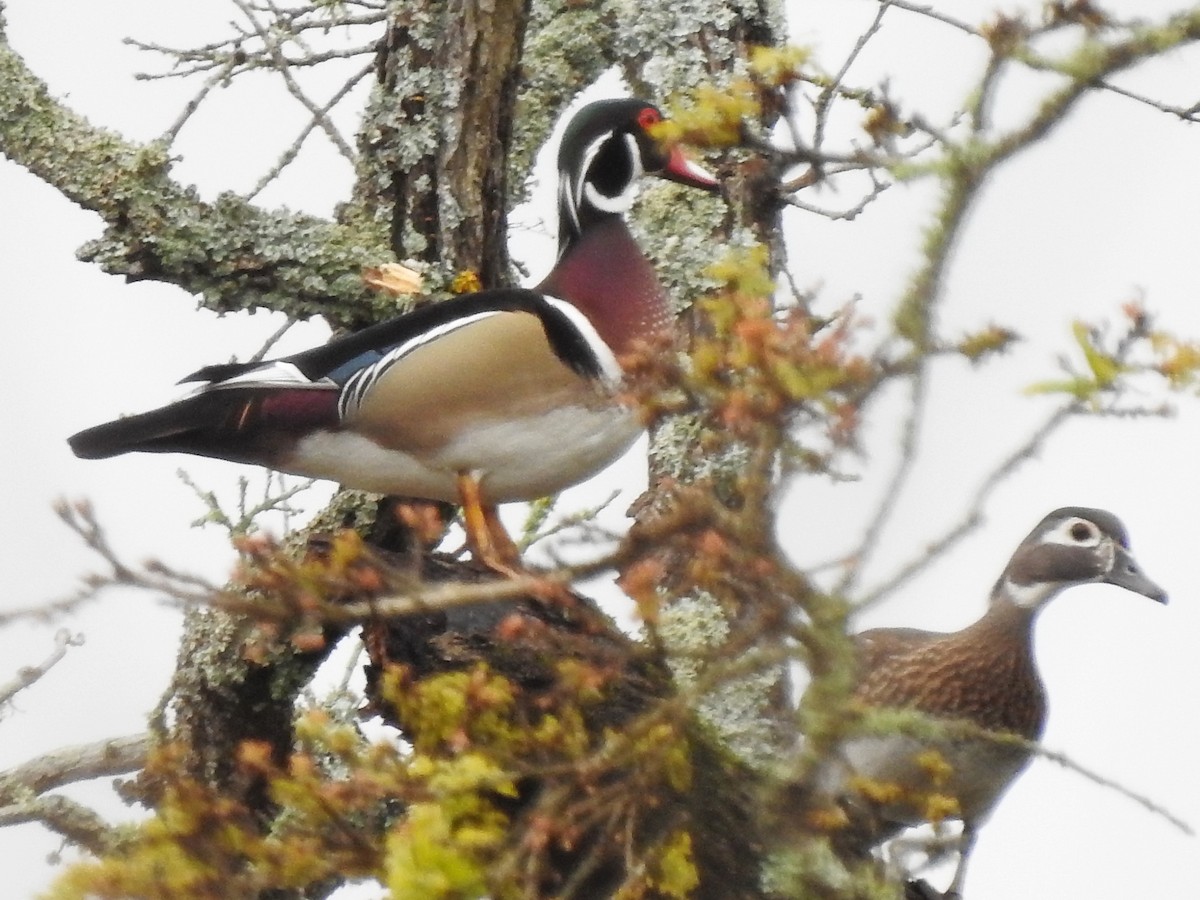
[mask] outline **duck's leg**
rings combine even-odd
[[[958,851],[959,857],[951,883],[945,891],[939,891],[923,880],[911,880],[906,882],[904,896],[905,900],[962,900],[967,863],[975,842],[977,832],[973,825],[965,823],[958,842]]]
[[[509,578],[528,577],[532,574],[523,564],[518,548],[500,522],[495,505],[484,502],[478,479],[469,473],[461,473],[456,476],[469,548],[477,561],[496,572]],[[574,608],[577,601],[567,585],[540,579],[530,587],[530,596],[566,608]]]
[[[457,486],[463,512],[468,545],[474,558],[484,565],[502,574],[511,575],[523,572],[518,548],[500,522],[495,506],[484,501],[478,480],[472,473],[460,473],[457,477]]]
[[[948,900],[961,900],[963,894],[967,865],[976,840],[976,829],[973,823],[964,821],[959,850],[959,860],[952,881],[943,896]]]

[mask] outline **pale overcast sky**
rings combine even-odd
[[[883,577],[948,525],[982,477],[1046,414],[1050,401],[1022,396],[1022,386],[1055,373],[1056,354],[1069,351],[1072,318],[1116,318],[1121,303],[1139,296],[1167,327],[1200,339],[1200,312],[1195,258],[1200,219],[1200,131],[1128,100],[1108,96],[1087,101],[1053,139],[1000,171],[967,229],[950,272],[941,329],[952,335],[994,322],[1016,328],[1027,340],[982,378],[951,361],[937,370],[925,434],[926,456],[885,540],[871,578]],[[74,259],[76,247],[99,234],[99,223],[12,164],[0,159],[0,292],[9,319],[0,336],[9,373],[0,390],[11,420],[0,443],[8,489],[0,530],[9,585],[0,607],[24,606],[62,595],[95,564],[54,518],[49,505],[59,497],[92,499],[119,552],[133,560],[156,557],[219,580],[231,557],[218,532],[186,527],[202,511],[173,472],[184,465],[195,480],[229,493],[241,467],[201,460],[135,456],[97,463],[72,458],[64,439],[76,430],[159,401],[171,382],[201,365],[253,353],[278,324],[276,317],[197,314],[194,299],[169,286],[124,283]],[[1200,688],[1200,606],[1195,552],[1197,401],[1180,397],[1176,418],[1154,422],[1076,421],[997,493],[987,509],[988,525],[934,569],[862,617],[862,623],[956,629],[981,613],[990,586],[1019,540],[1049,509],[1069,504],[1107,507],[1125,519],[1140,563],[1172,596],[1167,608],[1104,585],[1077,589],[1054,602],[1038,623],[1037,650],[1051,699],[1046,744],[1200,826],[1200,732],[1195,696]],[[968,882],[969,899],[1200,897],[1200,846],[1132,802],[1048,761],[1037,761],[1012,790],[979,840]],[[133,72],[162,66],[119,43],[123,36],[195,46],[220,33],[233,8],[221,0],[170,5],[131,0],[103,4],[10,0],[8,38],[56,92],[92,119],[142,141],[164,131],[192,90],[187,84],[132,81]],[[139,731],[170,676],[181,615],[145,596],[116,593],[62,624],[88,639],[0,720],[0,769],[62,744]],[[855,223],[831,223],[797,212],[790,220],[796,278],[819,287],[827,309],[858,295],[864,315],[884,315],[913,267],[928,191],[898,187]],[[304,116],[277,95],[236,88],[220,94],[181,135],[176,176],[208,194],[248,188],[292,139]],[[864,54],[850,81],[868,85],[887,71],[896,96],[942,116],[961,103],[981,62],[979,48],[945,28],[893,11],[893,20]],[[797,482],[780,521],[783,544],[800,564],[813,564],[845,551],[871,509],[896,442],[896,414],[886,406],[876,411],[868,450],[876,467],[857,485]],[[793,0],[793,34],[833,69],[874,12],[869,2]],[[328,150],[306,152],[301,169],[262,195],[261,202],[326,214],[351,183],[348,167]],[[55,840],[35,826],[0,830],[8,896],[26,899],[48,883]],[[1124,83],[1184,105],[1198,101],[1200,53],[1192,51],[1155,64]],[[0,631],[0,680],[49,653],[55,626],[21,625]],[[643,480],[639,450],[590,492],[621,486],[634,496]],[[1042,82],[1029,77],[1000,112],[1002,122],[1021,114]],[[324,339],[320,325],[290,334],[284,353]],[[975,0],[947,5],[969,22],[996,4]],[[92,803],[109,791],[102,783],[70,792]],[[822,509],[820,533],[806,529],[804,510]],[[826,192],[818,199],[837,207],[856,199]],[[515,250],[525,256],[534,239],[522,233]],[[544,191],[534,214],[553,215]],[[1128,1],[1129,12],[1168,6]]]

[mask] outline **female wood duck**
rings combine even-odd
[[[1075,585],[1105,582],[1165,603],[1167,594],[1142,572],[1130,552],[1126,529],[1114,515],[1103,510],[1071,507],[1053,511],[1022,541],[992,591],[989,608],[979,620],[962,630],[947,634],[904,628],[871,629],[856,636],[860,667],[854,698],[869,707],[913,709],[939,719],[964,721],[987,731],[1012,733],[1033,742],[1041,738],[1046,718],[1046,698],[1032,651],[1032,625],[1037,614],[1052,597]],[[903,828],[930,821],[935,811],[963,822],[959,862],[945,898],[961,896],[966,865],[978,828],[1032,756],[1026,746],[967,737],[929,743],[912,736],[894,734],[853,737],[844,743],[836,760],[816,774],[817,793],[840,804],[850,824],[833,838],[835,844],[858,853],[897,834]],[[922,881],[908,896],[934,896]]]
[[[558,154],[559,253],[554,269],[536,288],[486,290],[425,307],[301,353],[267,362],[210,365],[181,380],[188,394],[170,405],[84,430],[68,439],[77,457],[102,458],[130,452],[181,452],[264,466],[368,491],[463,503],[470,546],[479,560],[504,571],[516,562],[516,550],[495,516],[494,504],[542,497],[587,479],[621,455],[641,432],[635,416],[613,399],[623,372],[617,359],[635,344],[670,327],[669,307],[661,284],[623,222],[644,173],[713,191],[718,183],[675,148],[663,149],[648,130],[663,118],[655,107],[636,99],[598,101],[579,110],[566,128]]]

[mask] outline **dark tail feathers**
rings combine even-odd
[[[230,412],[229,398],[204,393],[154,410],[122,418],[86,429],[68,438],[72,450],[79,458],[90,459],[106,458],[130,452],[196,452],[197,439],[218,429]]]

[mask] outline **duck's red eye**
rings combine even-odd
[[[656,109],[648,107],[640,111],[637,118],[638,124],[644,129],[662,121],[662,116]]]

